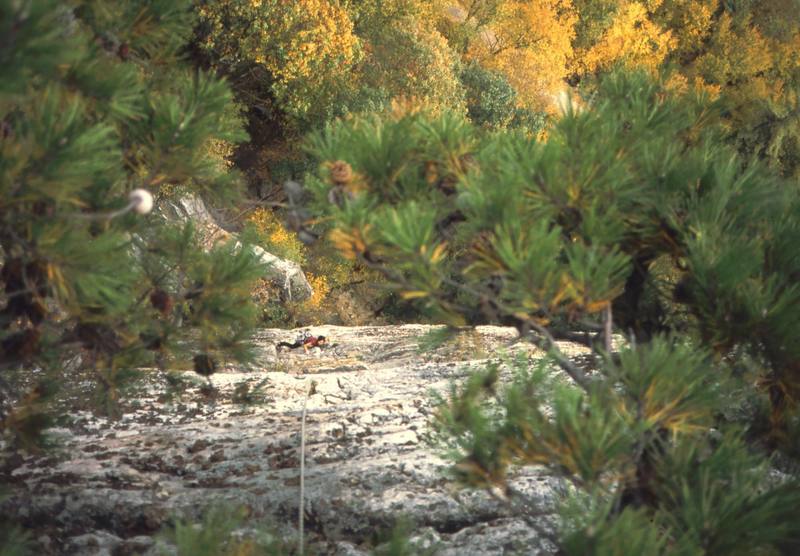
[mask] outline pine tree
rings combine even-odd
[[[641,73],[615,73],[600,82],[596,98],[588,109],[563,115],[543,142],[519,133],[482,134],[456,114],[431,115],[417,108],[336,123],[309,138],[308,149],[320,163],[320,172],[306,180],[317,210],[332,225],[329,236],[344,254],[381,273],[403,298],[452,324],[496,322],[516,325],[522,337],[547,350],[550,362],[565,372],[563,381],[548,370],[517,361],[512,384],[501,387],[496,366],[474,376],[444,403],[434,425],[456,463],[453,471],[464,483],[495,488],[514,501],[518,496],[505,482],[510,466],[539,464],[570,481],[572,506],[557,541],[567,554],[744,554],[789,552],[800,536],[794,510],[800,499],[797,481],[770,482],[766,459],[773,449],[791,453],[800,391],[800,311],[798,238],[800,209],[796,189],[757,163],[747,164],[725,143],[716,105],[699,93],[680,94]],[[593,349],[595,372],[590,372],[558,350],[557,340],[578,341]],[[612,333],[623,335],[622,347],[612,345]],[[769,411],[743,409],[768,405]]]
[[[205,253],[191,225],[170,224],[149,210],[177,186],[220,200],[235,196],[236,177],[212,158],[215,145],[245,139],[227,83],[190,67],[182,52],[192,32],[193,19],[190,2],[170,0],[86,1],[80,2],[0,0],[0,319],[0,430],[23,446],[33,446],[52,414],[47,405],[58,387],[86,373],[98,384],[99,406],[113,413],[126,379],[141,375],[141,367],[194,367],[198,372],[211,373],[229,357],[247,362],[249,333],[254,313],[249,300],[250,284],[262,270],[250,250],[226,243]]]

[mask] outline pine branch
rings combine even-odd
[[[535,345],[548,352],[555,360],[562,369],[585,391],[589,391],[591,382],[587,374],[570,360],[558,347],[555,340],[548,330],[531,319],[526,319],[523,325],[528,326],[539,334],[539,338],[534,336],[531,340]],[[520,335],[524,338],[524,333]]]
[[[550,354],[559,366],[585,391],[589,391],[591,382],[587,374],[570,360],[559,348],[553,335],[544,327],[540,325],[530,318],[522,319],[510,308],[498,301],[493,301],[493,305],[504,312],[506,316],[512,316],[520,320],[523,328],[520,332],[521,339],[527,337],[530,330],[534,330],[539,336],[530,336],[530,341],[535,345]],[[383,265],[374,263],[359,253],[359,260],[370,268],[376,270],[397,284],[409,284],[399,272],[392,271]],[[484,298],[483,294],[465,284],[457,282],[446,276],[439,276],[443,282],[464,292],[478,300]],[[467,306],[458,304],[450,300],[446,300],[437,292],[431,292],[432,296],[436,297],[450,309],[460,309],[463,313],[471,309]]]

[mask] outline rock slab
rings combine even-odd
[[[513,479],[514,488],[524,493],[542,516],[536,526],[515,515],[505,503],[482,491],[459,490],[446,478],[447,463],[423,440],[434,408],[432,391],[446,393],[453,381],[459,381],[503,352],[525,351],[531,359],[543,356],[534,347],[517,341],[515,329],[488,326],[464,331],[431,351],[419,352],[434,327],[418,325],[382,327],[317,327],[310,330],[333,340],[323,349],[276,352],[277,341],[292,341],[298,331],[264,330],[259,333],[261,361],[255,370],[228,368],[210,377],[216,391],[210,393],[188,373],[183,377],[193,385],[170,396],[163,374],[150,370],[123,419],[111,421],[83,413],[72,414],[71,422],[50,432],[62,448],[54,453],[23,458],[12,471],[13,492],[0,508],[32,528],[41,554],[160,554],[155,534],[171,516],[198,519],[207,507],[224,503],[247,508],[252,521],[267,522],[285,538],[297,538],[301,416],[306,408],[305,499],[305,531],[309,554],[370,554],[377,531],[384,531],[404,515],[416,523],[415,540],[442,555],[551,554],[555,547],[540,533],[553,527],[552,511],[564,486],[538,468],[521,469]],[[573,356],[581,356],[581,348],[565,344],[562,349]]]

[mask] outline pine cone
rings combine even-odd
[[[424,168],[425,180],[431,186],[435,184],[439,181],[439,175],[438,166],[435,161],[426,161]]]
[[[10,138],[13,134],[13,129],[10,123],[5,119],[0,120],[0,140]]]
[[[18,258],[14,258],[6,261],[2,268],[0,271],[0,278],[5,284],[5,292],[9,294],[14,294],[19,290],[25,289],[25,285],[22,276],[22,260]]]
[[[332,163],[330,167],[331,179],[338,185],[344,185],[350,182],[353,178],[354,174],[351,166],[347,162],[339,160]]]

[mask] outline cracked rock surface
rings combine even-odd
[[[533,359],[543,355],[531,345],[517,341],[514,329],[488,326],[462,331],[432,351],[420,352],[419,347],[433,327],[421,325],[381,327],[314,327],[311,332],[328,336],[333,344],[322,349],[275,352],[275,342],[293,340],[297,331],[270,329],[259,332],[260,360],[254,370],[225,369],[210,377],[215,391],[210,392],[189,373],[180,373],[191,385],[171,394],[164,373],[151,371],[131,399],[123,417],[115,421],[73,411],[66,423],[50,431],[59,446],[55,451],[5,462],[12,479],[11,496],[0,505],[1,512],[15,516],[32,529],[40,554],[161,554],[155,535],[172,516],[197,519],[207,507],[222,503],[247,508],[250,521],[268,524],[288,539],[297,537],[301,415],[306,403],[305,528],[309,554],[371,554],[376,531],[384,531],[404,515],[415,523],[414,536],[420,546],[434,547],[440,555],[551,554],[555,549],[540,533],[553,527],[552,507],[560,492],[560,483],[537,468],[521,469],[512,483],[536,508],[538,524],[524,521],[488,492],[456,489],[445,473],[447,463],[422,439],[435,406],[431,391],[447,392],[450,385],[504,352],[524,351]],[[565,343],[561,349],[574,358],[584,354],[582,347]]]

